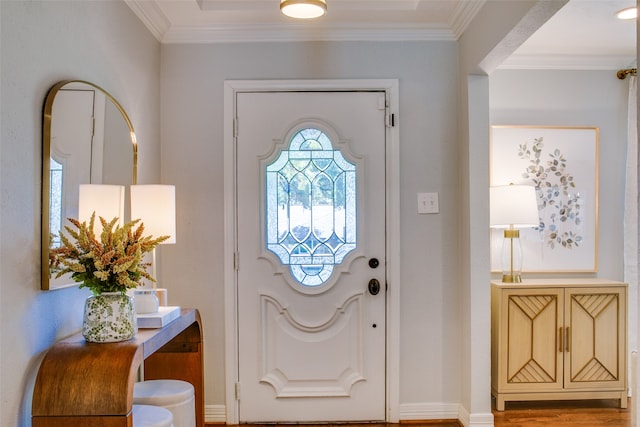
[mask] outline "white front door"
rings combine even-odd
[[[237,274],[239,380],[238,389],[240,422],[385,421],[386,268],[385,237],[385,91],[363,92],[241,92],[236,94]]]

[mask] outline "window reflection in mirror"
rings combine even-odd
[[[62,225],[63,212],[62,209],[62,187],[63,165],[59,163],[52,157],[50,159],[50,183],[49,224],[50,230],[62,230]],[[50,247],[60,247],[60,238],[59,234],[50,233],[51,237]]]
[[[109,184],[130,185],[136,182],[137,149],[133,127],[124,109],[110,94],[92,83],[81,81],[68,81],[56,84],[49,92],[45,101],[43,129],[42,248],[42,290],[54,289],[77,284],[68,275],[55,279],[55,273],[48,269],[49,248],[60,246],[60,231],[68,223],[67,218],[78,218],[78,190],[80,184]],[[125,213],[130,210],[125,205]]]

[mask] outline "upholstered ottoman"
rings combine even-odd
[[[152,380],[137,382],[134,385],[134,392],[133,401],[134,405],[149,405],[161,407],[170,411],[173,416],[173,423],[174,427],[195,427],[195,404],[194,387],[189,382],[178,380],[165,379],[161,380]]]
[[[137,405],[133,404],[133,427],[174,427],[173,422],[173,414],[168,410],[159,406],[141,405]]]

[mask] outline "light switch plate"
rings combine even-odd
[[[438,192],[432,192],[428,193],[417,193],[418,211],[419,214],[428,214],[439,213],[439,207]]]

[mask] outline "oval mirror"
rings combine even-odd
[[[42,290],[48,290],[75,285],[69,274],[56,279],[54,272],[49,271],[49,249],[60,245],[60,232],[68,223],[67,218],[78,218],[78,193],[80,184],[102,184],[125,185],[135,184],[137,177],[137,146],[133,126],[124,109],[112,95],[93,83],[73,80],[59,82],[51,88],[46,97],[44,106],[42,160]],[[129,211],[125,205],[125,213]]]

